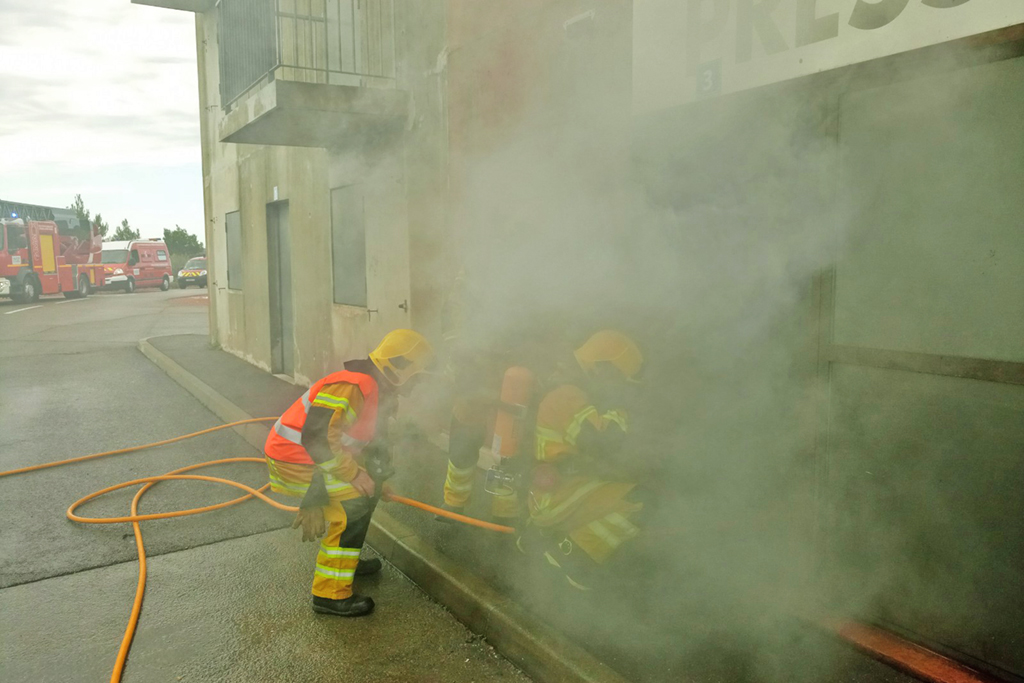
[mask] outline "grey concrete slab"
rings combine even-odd
[[[375,614],[361,619],[343,619],[312,614],[309,591],[315,544],[302,544],[291,530],[250,536],[155,558],[149,565],[150,580],[141,622],[123,680],[127,683],[157,681],[229,682],[234,681],[451,681],[529,680],[388,564],[380,576],[359,579],[359,590],[374,597],[378,605]],[[0,591],[0,667],[4,680],[87,682],[107,679],[129,610],[136,578],[136,566],[131,562]]]
[[[260,370],[242,359],[211,347],[206,341],[206,336],[181,334],[150,338],[149,343],[187,369],[194,369],[193,374],[201,369],[202,374],[198,376],[206,383],[217,388],[218,392],[236,405],[243,406],[251,416],[277,416],[284,412],[306,389],[288,383]]]
[[[0,401],[6,427],[0,437],[0,468],[9,469],[160,440],[221,424],[217,419],[134,349],[126,347],[74,356],[72,364],[56,363],[51,355],[0,358],[0,375],[5,379]],[[131,531],[126,525],[84,526],[66,521],[64,512],[72,502],[96,490],[134,478],[158,475],[195,462],[232,457],[261,457],[259,453],[230,429],[188,441],[140,452],[0,479],[0,506],[7,522],[0,530],[0,587],[132,559],[135,549],[121,537]],[[200,523],[189,518],[151,522],[148,529],[151,551],[156,554],[281,527],[288,522],[287,515],[256,502],[206,515]],[[235,490],[206,484],[170,482],[154,488],[143,502],[143,511],[162,511],[201,506],[235,497]],[[226,476],[257,486],[266,482],[265,469],[256,463],[214,467],[202,473]],[[85,506],[81,512],[97,516],[126,515],[132,492],[122,491]]]
[[[208,311],[194,293],[147,291],[133,295],[102,294],[64,306],[60,300],[42,300],[40,307],[29,310],[6,302],[0,309],[0,379],[0,412],[5,418],[0,433],[0,471],[160,440],[222,423],[140,354],[134,342],[171,319],[188,333],[205,331]],[[130,479],[162,474],[179,467],[210,459],[239,456],[257,457],[261,454],[233,432],[225,431],[158,449],[0,479],[0,507],[7,522],[0,530],[0,586],[8,586],[134,559],[134,547],[123,535],[130,532],[128,525],[84,526],[66,521],[65,510],[73,501],[96,490]],[[151,553],[157,554],[282,527],[288,516],[261,504],[251,503],[205,516],[201,522],[190,518],[149,523],[148,536]],[[207,485],[174,482],[154,488],[143,503],[143,511],[172,510],[218,502],[235,496],[234,491]],[[126,514],[132,493],[125,491],[83,507],[82,513],[104,516]],[[259,465],[230,465],[208,470],[261,486],[266,474]]]

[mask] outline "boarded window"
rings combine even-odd
[[[225,218],[226,240],[227,269],[228,289],[239,290],[243,289],[242,242],[240,212],[236,211],[226,214]]]
[[[331,193],[331,212],[334,303],[363,306],[367,306],[366,256],[363,195],[360,186],[353,185],[334,189]]]

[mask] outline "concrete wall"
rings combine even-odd
[[[399,78],[415,93],[425,93],[409,131],[409,144],[355,145],[349,150],[227,144],[217,141],[217,129],[224,114],[220,106],[216,10],[197,15],[208,245],[211,268],[211,341],[265,369],[270,370],[270,331],[266,206],[273,201],[289,201],[295,326],[294,378],[307,384],[349,359],[364,356],[388,330],[415,324],[430,327],[430,319],[420,309],[437,311],[439,297],[431,288],[435,271],[426,265],[435,258],[430,242],[443,232],[443,193],[445,173],[441,154],[444,126],[437,82],[442,72],[423,75],[443,51],[443,13],[438,5],[431,12],[416,2],[416,26],[433,26],[432,33],[397,32],[410,38],[411,46],[399,48],[399,55],[411,54],[413,66],[400,65]],[[333,303],[330,190],[347,185],[359,185],[364,197],[367,277],[367,307],[357,307]],[[240,290],[228,289],[224,214],[241,210],[244,287]],[[413,227],[422,248],[416,266],[427,273],[413,297],[410,290],[408,186],[417,206]],[[414,157],[413,184],[407,186],[406,151]]]
[[[731,515],[760,500],[787,508],[762,510],[761,536],[792,552],[768,554],[757,566],[762,576],[803,565],[823,580],[803,583],[804,598],[812,593],[838,611],[881,622],[981,666],[1024,673],[1020,644],[1023,607],[1011,575],[1024,552],[1015,530],[1022,503],[1012,484],[1024,478],[1021,450],[1022,399],[1021,272],[1020,187],[1024,177],[1020,131],[1006,124],[1020,109],[1023,43],[1019,30],[996,39],[938,48],[638,117],[634,131],[637,171],[655,204],[673,218],[661,230],[675,235],[680,267],[693,269],[692,285],[705,296],[680,295],[679,316],[698,333],[678,349],[699,370],[685,386],[699,395],[681,413],[687,445],[705,453],[688,466],[695,489]],[[976,364],[993,370],[986,378],[970,374]]]

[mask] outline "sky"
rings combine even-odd
[[[0,146],[3,162],[0,168],[0,198],[11,201],[67,207],[80,192],[89,210],[101,213],[111,229],[125,219],[145,237],[161,235],[163,228],[179,225],[203,240],[204,223],[194,14],[136,5],[127,0],[0,0],[4,27],[0,45]]]

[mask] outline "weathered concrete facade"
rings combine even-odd
[[[393,4],[394,78],[345,76],[345,86],[306,77],[300,70],[278,67],[271,78],[262,78],[226,108],[222,100],[222,10],[212,5],[186,8],[197,12],[204,178],[211,277],[211,341],[265,369],[281,372],[272,358],[271,315],[267,206],[288,202],[291,243],[294,355],[287,374],[304,383],[348,358],[361,355],[389,329],[406,325],[436,333],[444,294],[466,254],[462,244],[486,241],[503,228],[500,220],[467,220],[463,209],[478,162],[518,139],[563,139],[562,131],[575,131],[579,154],[613,150],[620,175],[627,160],[631,34],[629,3],[573,0],[523,3],[415,2],[398,0]],[[331,189],[359,185],[364,204],[367,305],[342,305],[332,300]],[[240,212],[243,287],[229,288],[225,215]],[[572,35],[574,19],[583,25],[582,38]],[[322,16],[315,0],[302,11]],[[592,135],[608,140],[608,146],[594,146]]]
[[[207,211],[207,241],[211,265],[211,341],[265,369],[272,370],[268,263],[272,260],[273,249],[268,249],[267,207],[277,202],[288,202],[294,327],[292,372],[297,382],[309,382],[344,360],[361,355],[390,328],[412,325],[417,301],[410,302],[409,224],[403,143],[412,149],[418,132],[401,130],[375,145],[365,145],[365,140],[340,137],[324,141],[329,147],[221,143],[226,129],[240,129],[237,118],[253,117],[253,99],[260,110],[261,88],[227,112],[219,105],[220,73],[218,46],[218,11],[212,9],[197,16],[202,98],[204,183]],[[362,191],[366,237],[367,305],[359,307],[333,303],[330,189],[358,184]],[[228,288],[225,214],[241,212],[243,288]],[[282,120],[248,135],[254,139],[301,134],[287,129],[310,123]],[[316,88],[336,88],[328,85],[305,85],[303,96],[317,97]],[[285,106],[307,107],[315,113],[317,103],[296,105],[293,97]]]

